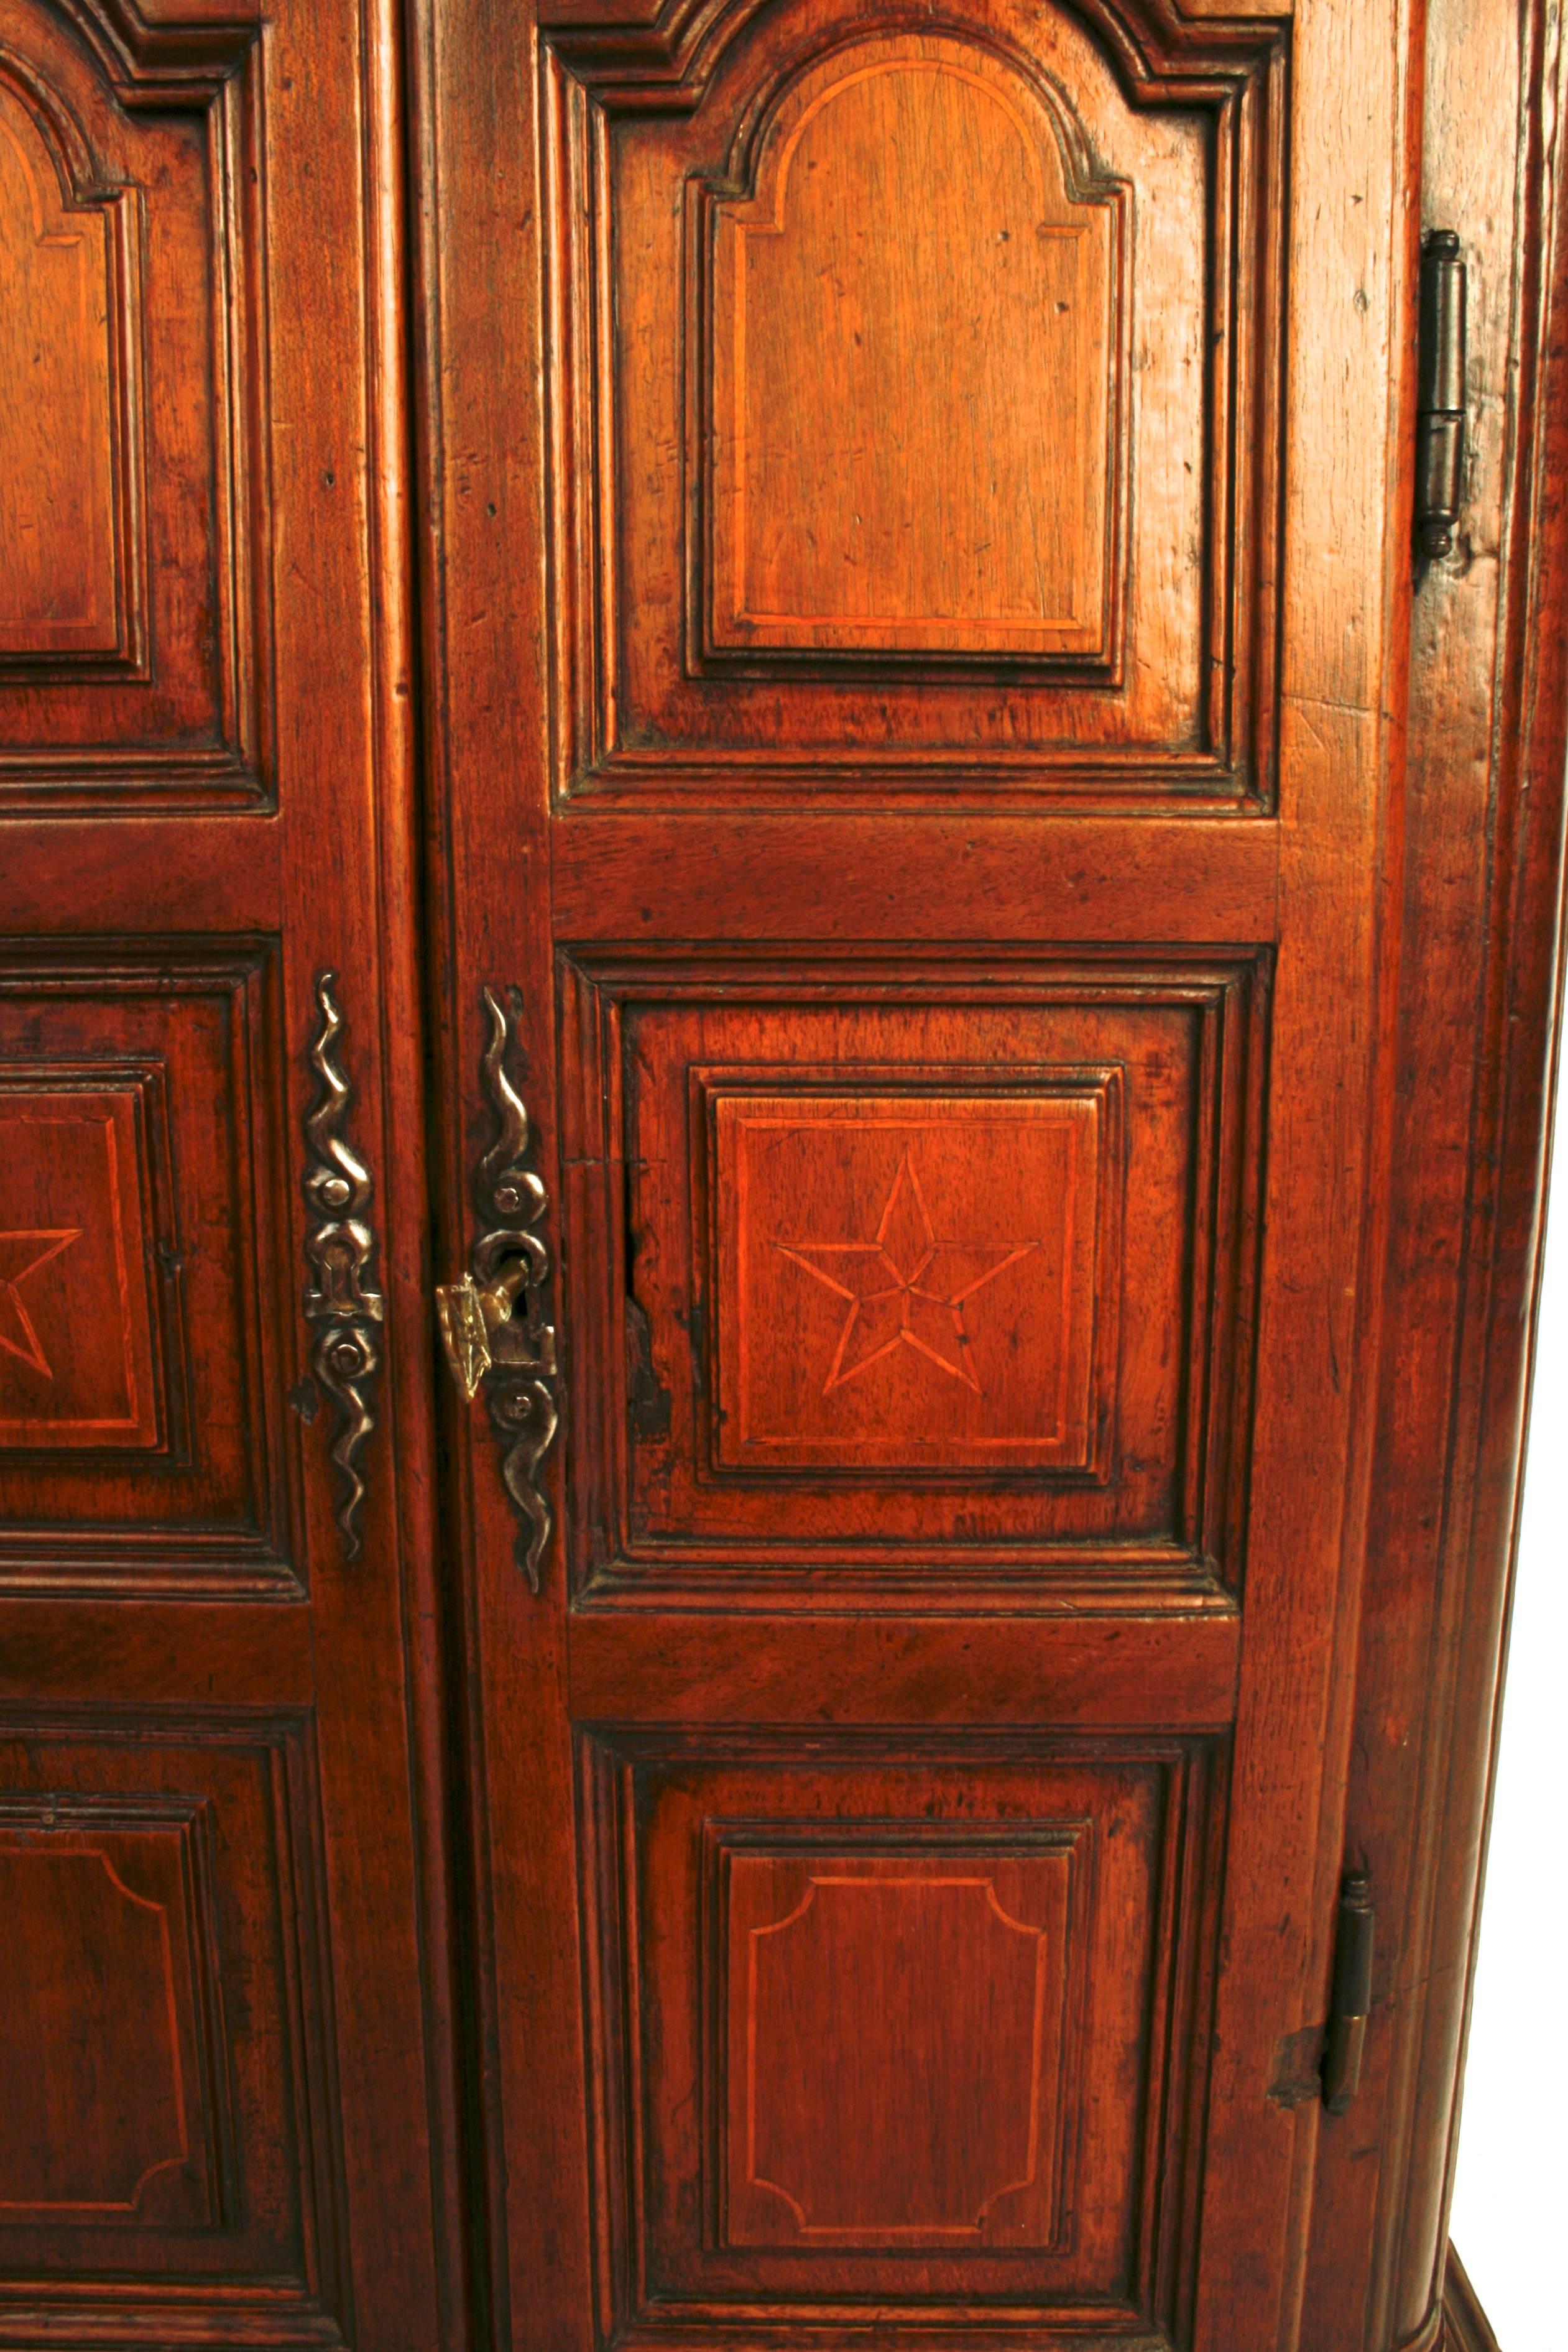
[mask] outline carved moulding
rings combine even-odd
[[[458,1387],[470,1402],[483,1389],[489,1416],[501,1448],[502,1483],[521,1523],[515,1547],[516,1562],[536,1594],[554,1521],[539,1474],[559,1429],[560,1407],[556,1333],[546,1314],[553,1265],[548,1244],[538,1229],[549,1204],[546,1187],[529,1163],[532,1138],[526,1104],[505,1066],[521,1000],[516,989],[509,992],[510,1012],[490,988],[482,992],[491,1029],[480,1065],[484,1089],[496,1120],[496,1136],[475,1174],[475,1197],[484,1231],[473,1246],[469,1270],[458,1284],[437,1289],[437,1318],[450,1369]]]
[[[585,8],[576,0],[542,0],[539,21],[551,44],[607,102],[686,111],[698,105],[726,47],[758,13],[763,0],[667,0],[650,18],[633,0],[605,0]],[[1185,65],[1195,74],[1246,59],[1276,37],[1293,12],[1292,0],[1215,0],[1197,10],[1178,0],[1077,0],[1075,11],[1101,37],[1136,95],[1152,97]]]
[[[306,1198],[315,1216],[304,1244],[312,1276],[304,1295],[304,1315],[318,1327],[311,1360],[315,1377],[333,1405],[336,1428],[331,1455],[339,1474],[340,1496],[336,1515],[348,1560],[357,1559],[363,1548],[359,1515],[366,1488],[358,1465],[375,1423],[369,1395],[382,1362],[377,1330],[384,1311],[383,1296],[365,1286],[376,1243],[367,1216],[373,1190],[369,1170],[343,1132],[353,1094],[336,1056],[344,1024],[333,994],[337,975],[326,971],[315,982],[322,1025],[309,1052],[321,1088],[304,1123],[311,1159],[303,1181]]]

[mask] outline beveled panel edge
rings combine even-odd
[[[1097,2352],[1168,2352],[1190,2340],[1192,2203],[1162,2158],[1185,2125],[1195,2166],[1203,2140],[1201,2041],[1212,1995],[1229,1773],[1228,1733],[1134,1729],[1082,1733],[1053,1724],[1028,1735],[1011,1728],[851,1725],[649,1723],[637,1709],[574,1725],[580,1835],[578,1871],[588,1944],[586,2037],[595,2138],[595,2292],[598,2348],[670,2344],[669,2322],[683,2323],[679,2342],[736,2352],[755,2344],[755,2323],[777,2315],[773,2301],[753,2312],[743,2299],[648,2298],[640,2183],[630,2204],[616,2105],[640,2069],[640,1998],[625,2018],[626,1950],[637,1929],[635,1776],[639,1767],[832,1762],[931,1769],[1012,1765],[1144,1768],[1163,1775],[1166,1797],[1151,1910],[1156,2045],[1166,2056],[1159,2096],[1148,2052],[1142,2078],[1141,2175],[1129,2273],[1133,2304],[1115,2306],[1123,2322],[1103,2335],[1108,2308],[1103,2305],[1016,2305],[1005,2299],[954,2308],[940,2339],[956,2352],[1009,2344],[1050,2352],[1066,2328]],[[854,2307],[825,2300],[801,2311],[803,2341],[826,2322],[825,2343],[864,2315]],[[1179,2043],[1189,2055],[1184,2067],[1170,2063]],[[699,1927],[709,1960],[712,1937]]]
[[[698,104],[724,49],[745,28],[765,0],[542,0],[539,17],[544,36],[607,100],[629,108],[683,112]],[[1148,100],[1173,83],[1184,90],[1246,69],[1259,50],[1279,41],[1295,10],[1291,0],[1075,0],[1076,10],[1099,33],[1132,94]]]

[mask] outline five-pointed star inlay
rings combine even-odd
[[[773,1243],[773,1246],[848,1306],[823,1391],[825,1396],[902,1348],[910,1348],[977,1394],[983,1390],[973,1367],[964,1318],[964,1306],[1010,1266],[1040,1248],[1038,1241],[978,1243],[938,1240],[910,1152],[905,1150],[872,1240],[850,1243]]]
[[[52,1370],[21,1296],[21,1286],[80,1237],[80,1229],[53,1229],[0,1233],[0,1348],[47,1379],[53,1379]]]

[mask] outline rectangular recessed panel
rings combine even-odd
[[[295,1588],[279,1421],[296,1332],[282,1309],[271,1179],[279,1106],[271,1050],[270,954],[263,944],[225,941],[159,950],[102,941],[44,954],[16,950],[0,961],[0,1431],[8,1506],[0,1536],[0,1587],[57,1591],[78,1585],[140,1593],[230,1583],[247,1589]]]
[[[993,50],[947,33],[872,33],[811,64],[771,112],[745,196],[710,193],[701,223],[713,276],[706,372],[711,385],[710,640],[714,648],[1057,655],[1109,664],[1114,595],[1125,333],[1121,253],[1130,187],[1082,170],[1069,101]],[[1028,363],[1000,373],[996,352],[1030,355]],[[971,188],[947,206],[937,192]]]
[[[153,1243],[142,1127],[162,1110],[156,1070],[127,1074],[118,1085],[79,1079],[17,1078],[0,1069],[0,1164],[5,1170],[5,1207],[0,1213],[0,1446],[145,1448],[159,1444]]]
[[[877,20],[851,7],[755,11],[696,56],[681,31],[664,71],[628,60],[628,34],[574,10],[543,39],[546,364],[556,787],[564,793],[751,804],[801,793],[924,793],[993,807],[998,788],[1259,803],[1272,794],[1281,283],[1273,235],[1285,173],[1283,28],[1268,23],[1177,59],[1141,38],[1122,55],[1072,7],[994,0],[941,21]]]
[[[0,2225],[26,2218],[76,2221],[83,2226],[207,2226],[221,2219],[225,2085],[211,2065],[220,2018],[210,1879],[212,1823],[205,1801],[150,1793],[132,1799],[0,1793],[0,1914],[7,1922],[7,1996],[0,2005],[0,2096],[7,2122],[0,2138]]]
[[[954,2342],[1055,2343],[1082,2326],[1152,2334],[1170,2325],[1190,2146],[1180,2141],[1195,2076],[1213,1919],[1215,1755],[1203,1740],[1052,1745],[992,1734],[807,1734],[625,1728],[585,1734],[581,1746],[582,1885],[590,1961],[591,2074],[599,2098],[596,2226],[605,2268],[601,2341],[674,2328],[680,2343],[732,2342],[746,2326],[849,2325],[874,2304],[885,2324],[951,2327]]]
[[[1093,1356],[1097,1307],[1119,1284],[1119,1268],[1104,1264],[1104,1213],[1118,1133],[1119,1072],[1064,1073],[1057,1086],[1018,1094],[732,1095],[715,1091],[711,1103],[717,1167],[714,1214],[719,1266],[720,1463],[728,1467],[1032,1465],[1089,1469],[1100,1422]]]
[[[1055,2246],[1062,2235],[1056,2195],[1065,2127],[1063,2032],[1068,2002],[1074,1856],[1085,1832],[1072,1825],[945,1828],[901,1839],[889,1829],[851,1843],[825,1828],[784,1825],[774,1832],[712,1832],[724,1893],[724,2245],[875,2247]]]

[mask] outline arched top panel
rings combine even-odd
[[[844,44],[799,72],[776,98],[754,138],[751,195],[709,194],[710,362],[710,650],[1041,655],[1109,663],[1114,656],[1119,492],[1127,325],[1123,295],[1127,188],[1089,171],[1087,143],[1062,96],[984,43],[952,34],[893,31]]]
[[[125,651],[130,617],[123,536],[126,388],[123,367],[127,280],[136,260],[128,191],[92,187],[86,143],[64,106],[21,60],[0,49],[0,412],[15,442],[0,474],[0,543],[7,551],[0,577],[0,656],[116,656]]]

